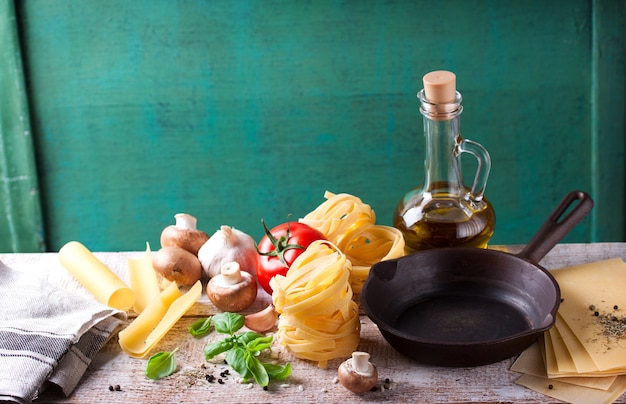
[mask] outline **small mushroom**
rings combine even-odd
[[[209,238],[209,234],[197,229],[197,220],[194,216],[184,213],[179,213],[174,216],[176,221],[175,225],[171,225],[164,228],[161,234],[160,241],[162,247],[177,246],[186,250],[197,256],[200,248]]]
[[[271,304],[264,309],[258,312],[246,315],[245,318],[245,326],[251,330],[257,332],[262,333],[266,332],[270,330],[275,326],[278,315],[273,305]]]
[[[170,281],[173,281],[182,286],[190,286],[201,279],[202,271],[202,267],[200,261],[194,254],[180,247],[174,246],[170,246],[162,248],[155,253],[152,258],[153,269],[164,278]]]
[[[338,369],[338,378],[342,385],[349,390],[355,393],[362,393],[371,390],[376,384],[378,379],[378,375],[376,367],[368,361],[370,357],[369,353],[356,351],[352,353],[352,357],[343,362]]]
[[[207,285],[207,294],[212,303],[218,308],[223,311],[232,312],[237,312],[243,310],[251,305],[257,297],[257,284],[255,278],[248,272],[242,271],[238,262],[230,262],[222,266],[219,274],[210,279]]]

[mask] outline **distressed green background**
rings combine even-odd
[[[392,212],[400,196],[423,180],[422,120],[416,97],[424,73],[437,69],[454,70],[463,99],[462,136],[482,143],[491,152],[493,167],[486,191],[496,210],[498,220],[493,244],[526,243],[568,190],[581,189],[591,193],[597,203],[593,213],[565,241],[624,241],[624,110],[624,36],[625,2],[577,0],[463,1],[231,1],[24,0],[15,2],[33,135],[47,250],[57,251],[66,241],[79,240],[93,250],[143,250],[146,241],[157,247],[159,233],[181,210],[198,216],[200,227],[211,234],[222,224],[233,225],[260,239],[262,217],[271,225],[306,214],[323,201],[324,190],[353,193],[374,207],[381,224],[390,224]],[[473,166],[468,161],[466,178],[471,181]]]

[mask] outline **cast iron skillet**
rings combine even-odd
[[[459,247],[442,248],[417,252],[394,260],[384,261],[374,265],[362,289],[361,300],[362,307],[390,345],[400,352],[420,362],[440,366],[465,367],[489,364],[514,356],[528,347],[545,331],[553,326],[560,301],[560,289],[552,275],[537,263],[586,216],[593,206],[593,201],[589,195],[581,191],[573,191],[566,196],[524,249],[516,255],[494,250]]]

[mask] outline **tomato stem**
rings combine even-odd
[[[297,244],[289,244],[290,232],[290,223],[288,223],[286,232],[277,239],[271,232],[266,225],[263,218],[261,220],[262,224],[266,235],[274,247],[274,249],[267,252],[263,252],[259,251],[257,245],[257,251],[260,255],[267,256],[274,256],[278,257],[281,263],[286,267],[288,267],[284,257],[284,253],[290,249],[305,249],[305,247]]]

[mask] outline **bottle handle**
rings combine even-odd
[[[457,145],[457,159],[463,153],[468,153],[474,156],[477,160],[478,164],[472,187],[469,193],[465,197],[475,203],[482,201],[487,181],[491,167],[491,160],[488,151],[480,144],[474,141],[467,139],[462,139]]]

